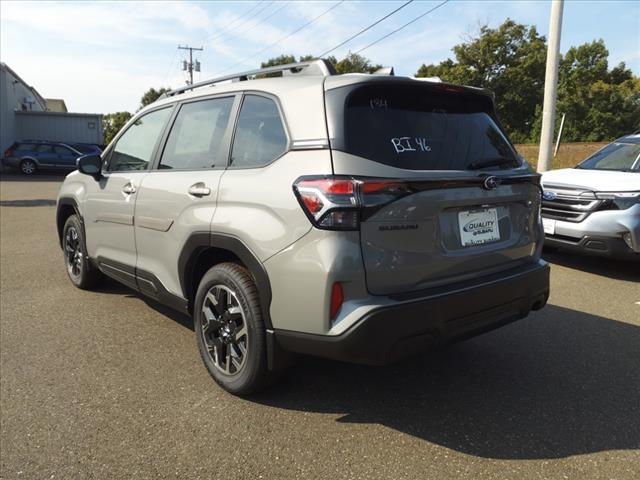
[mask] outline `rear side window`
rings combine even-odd
[[[146,170],[161,132],[171,113],[171,108],[169,107],[146,114],[136,120],[118,140],[113,149],[110,160],[109,167],[109,171],[121,171]]]
[[[36,146],[32,144],[20,143],[16,145],[15,150],[22,151],[30,152],[35,151]]]
[[[332,148],[363,157],[396,168],[412,170],[466,170],[473,164],[502,159],[512,166],[520,163],[516,154],[503,134],[488,112],[490,106],[488,100],[477,95],[460,92],[437,91],[433,86],[395,85],[370,85],[359,88],[347,94],[340,88],[327,92],[328,102],[333,110],[335,132],[331,132]]]
[[[228,125],[231,110],[233,103],[233,97],[228,97],[201,101],[186,104],[181,107],[174,123],[163,153],[159,169],[197,169],[212,168],[226,165],[226,159],[221,158],[221,148],[224,135]]]
[[[238,168],[247,168],[264,166],[275,160],[287,150],[288,140],[277,105],[272,99],[254,95],[246,95],[242,104],[237,124],[232,151],[231,166]]]

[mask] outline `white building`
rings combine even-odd
[[[61,110],[67,110],[63,100],[52,100],[52,108],[48,108],[47,101],[38,92],[35,88],[30,86],[7,65],[0,62],[0,155],[16,141],[25,139],[57,141],[61,142],[103,144],[102,114],[69,113]]]

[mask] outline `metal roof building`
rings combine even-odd
[[[16,141],[24,139],[31,139],[57,141],[69,143],[82,143],[103,144],[102,114],[88,113],[70,113],[62,110],[66,110],[66,106],[63,100],[59,99],[47,100],[41,96],[35,88],[29,85],[14,71],[4,63],[0,63],[0,155]]]

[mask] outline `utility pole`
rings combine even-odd
[[[189,47],[188,45],[183,46],[179,45],[177,49],[189,50],[189,62],[183,60],[183,71],[188,71],[190,79],[187,82],[188,86],[193,84],[193,75],[194,69],[196,72],[200,72],[200,63],[197,59],[194,65],[193,56],[193,51],[203,51],[203,47],[197,48],[193,47]]]
[[[546,67],[545,80],[542,124],[537,171],[544,172],[550,168],[551,161],[555,123],[557,92],[558,74],[559,54],[561,31],[563,4],[564,0],[551,0],[551,6],[549,38]]]

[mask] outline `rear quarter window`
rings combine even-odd
[[[35,151],[35,145],[31,144],[24,143],[20,143],[16,146],[15,150],[25,152],[30,152]]]
[[[471,164],[485,160],[501,158],[512,160],[512,164],[520,164],[516,154],[506,137],[492,117],[490,102],[484,96],[464,93],[439,92],[430,86],[393,84],[389,85],[371,85],[360,87],[346,94],[340,88],[327,92],[329,108],[333,110],[335,132],[331,132],[332,148],[397,168],[412,170],[466,170]]]
[[[265,166],[278,158],[287,150],[288,140],[280,114],[279,110],[274,100],[265,97],[254,95],[246,95],[241,107],[234,138],[231,160],[231,168],[248,168]]]

